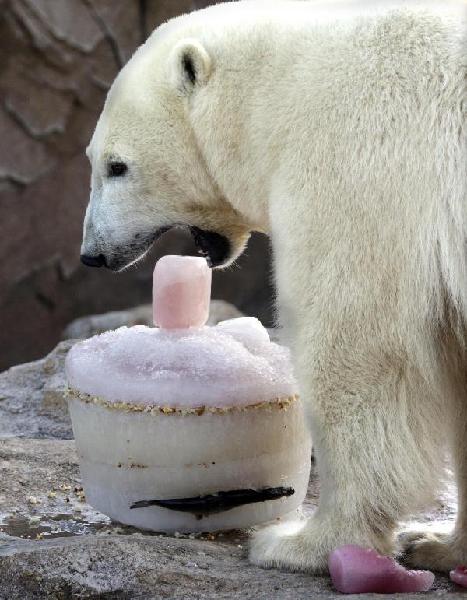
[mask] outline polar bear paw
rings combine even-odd
[[[298,571],[314,573],[322,573],[327,572],[327,564],[329,549],[317,532],[308,526],[287,523],[268,527],[256,532],[251,540],[249,558],[252,563],[264,568],[281,568],[291,571]]]
[[[458,543],[451,534],[424,532],[408,532],[401,535],[399,539],[403,549],[404,561],[410,567],[426,569],[437,571],[448,571],[465,562],[467,557],[466,554],[467,547],[462,551]]]

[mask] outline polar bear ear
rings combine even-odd
[[[209,55],[201,43],[195,39],[186,39],[178,43],[173,50],[171,60],[172,76],[172,80],[175,86],[185,92],[190,92],[197,86],[201,86],[208,82],[212,67],[212,62]]]

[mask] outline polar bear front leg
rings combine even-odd
[[[343,343],[344,339],[365,340],[364,325],[355,322],[346,326],[357,328],[358,336],[347,335],[341,322],[340,343],[325,344],[324,338],[310,368],[311,375],[307,378],[301,365],[301,385],[307,396],[313,441],[321,486],[319,506],[314,516],[298,531],[288,531],[286,525],[273,527],[257,532],[251,542],[250,561],[264,567],[277,567],[310,572],[326,572],[329,553],[338,546],[351,543],[376,549],[379,553],[388,554],[393,551],[393,531],[398,520],[430,494],[438,467],[436,452],[432,450],[432,442],[424,436],[433,427],[429,396],[419,380],[402,358],[403,352],[391,354],[389,344],[380,346],[374,334],[368,347],[358,342],[347,347]],[[421,400],[426,410],[420,410]]]

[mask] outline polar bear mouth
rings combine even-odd
[[[228,238],[221,234],[210,230],[205,230],[195,226],[188,226],[188,229],[193,239],[199,254],[205,258],[211,268],[221,267],[229,260],[231,252],[231,244]],[[157,231],[153,239],[156,242],[162,235],[174,227],[186,228],[186,226],[175,224],[177,225],[162,227]]]
[[[205,257],[210,267],[215,268],[223,265],[230,258],[231,246],[230,241],[224,236],[216,232],[204,230],[197,227],[191,226],[189,229],[199,253]]]
[[[146,234],[140,233],[136,234],[131,242],[114,249],[110,252],[93,255],[81,254],[81,260],[86,266],[97,267],[104,266],[114,271],[120,271],[142,258],[149,250],[153,243],[157,242],[162,235],[174,227],[184,227],[188,229],[192,236],[199,253],[205,258],[211,268],[221,267],[228,262],[231,252],[231,244],[228,238],[223,235],[213,231],[205,230],[195,226],[175,225],[159,227],[155,232]]]

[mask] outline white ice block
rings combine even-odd
[[[256,407],[197,413],[166,413],[157,409],[143,413],[129,406],[94,402],[89,397],[72,394],[69,403],[86,499],[94,507],[117,521],[149,530],[169,532],[195,532],[247,527],[284,516],[298,508],[305,498],[310,470],[311,444],[300,400],[291,398],[287,401],[265,403]],[[179,511],[155,505],[141,508],[130,508],[136,502],[151,500],[184,499],[207,496],[237,490],[262,490],[266,488],[283,488],[288,492],[281,497],[256,503],[249,503],[219,512]]]

